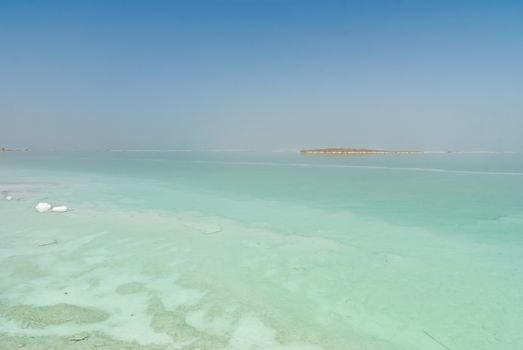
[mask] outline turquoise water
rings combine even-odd
[[[277,349],[288,350],[345,349],[461,349],[523,349],[523,156],[519,154],[447,154],[363,156],[310,156],[288,153],[210,152],[100,152],[32,153],[0,153],[0,349],[59,349]],[[68,206],[72,210],[66,213],[36,212],[34,206],[39,202]]]

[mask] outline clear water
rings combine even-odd
[[[523,156],[518,154],[444,154],[389,156],[306,156],[292,153],[200,152],[73,152],[65,153],[0,153],[0,348],[51,349],[280,349],[284,350],[335,349],[471,349],[523,349]],[[68,213],[37,213],[33,208],[40,200],[72,208]]]

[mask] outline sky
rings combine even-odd
[[[0,146],[27,147],[34,149],[227,149],[282,150],[322,147],[366,147],[394,149],[523,151],[523,1],[370,0],[364,1],[304,0],[229,0],[117,1],[113,0],[65,1],[0,0]]]

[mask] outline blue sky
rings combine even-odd
[[[471,150],[523,150],[523,1],[339,1],[321,0],[103,1],[2,1],[0,8],[0,145],[38,148],[153,148],[233,148],[269,150],[336,146]]]

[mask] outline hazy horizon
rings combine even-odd
[[[523,44],[523,3],[516,1],[426,1],[266,1],[215,0],[211,1],[46,1],[1,1],[0,6],[0,123],[0,146],[38,149],[220,149],[295,150],[305,148],[338,147],[470,151],[523,151]]]

